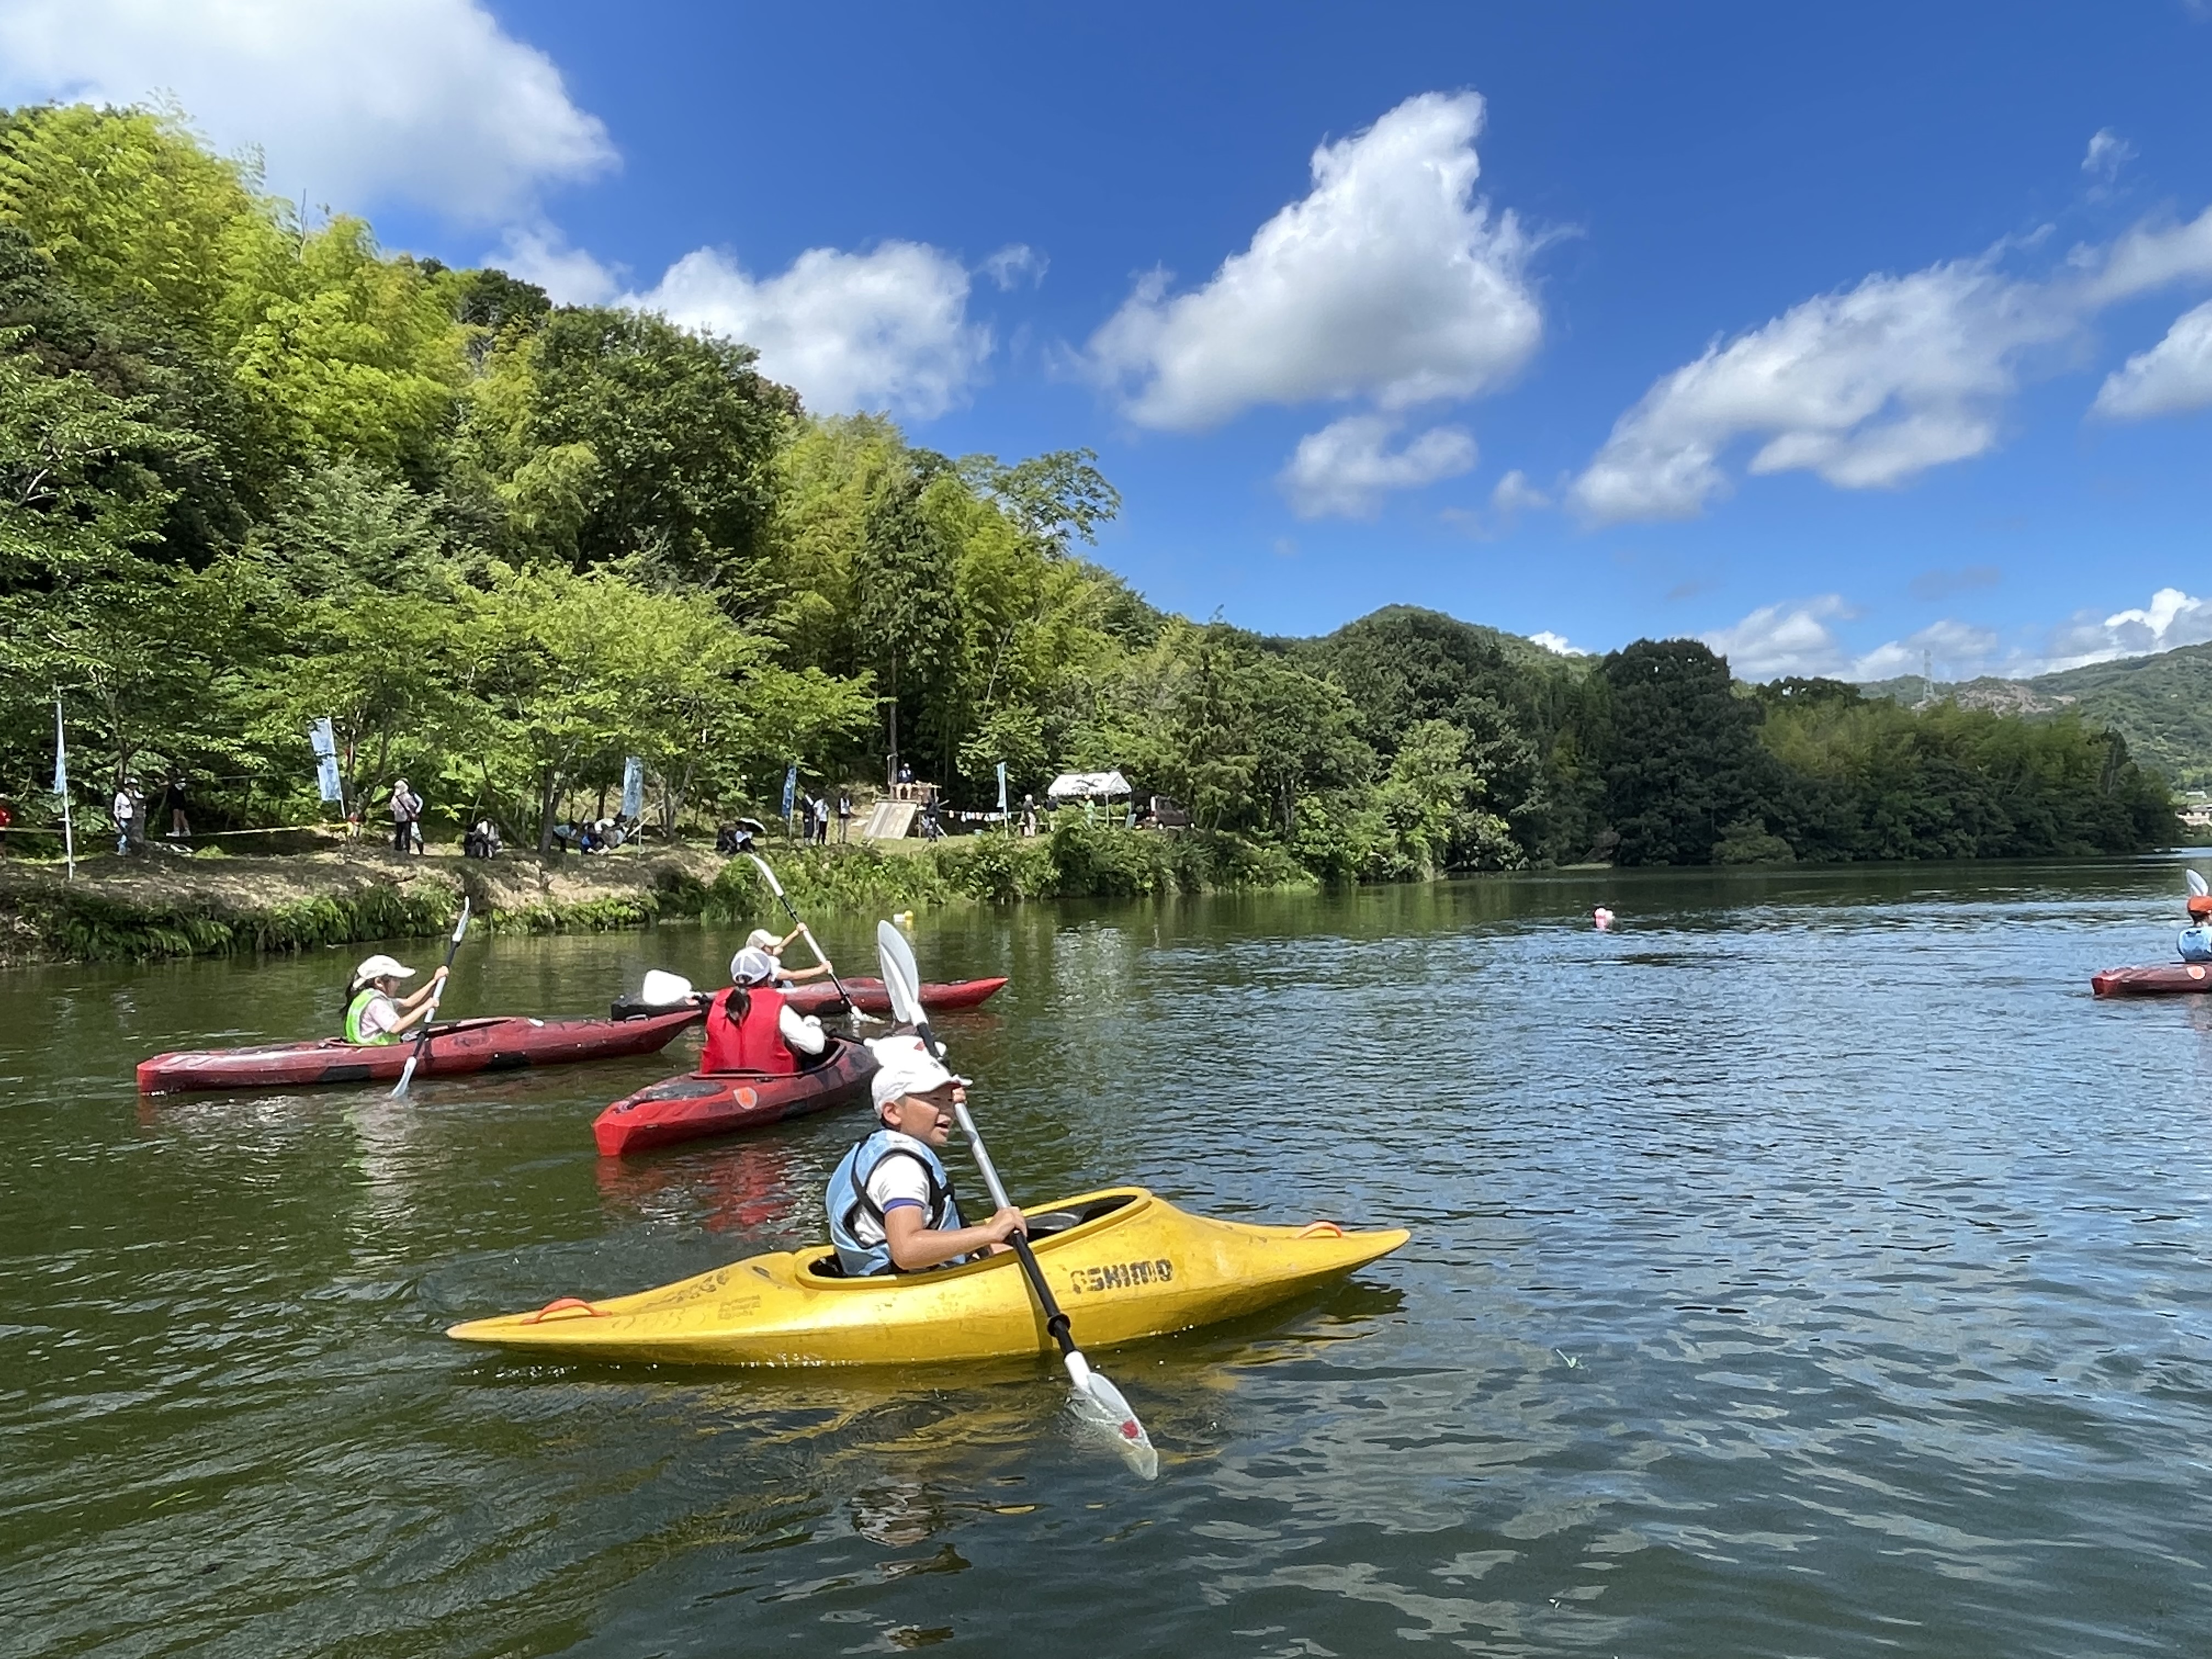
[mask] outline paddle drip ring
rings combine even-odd
[[[1315,1220],[1300,1230],[1295,1237],[1300,1240],[1316,1237],[1344,1237],[1344,1229],[1337,1224],[1326,1220]]]
[[[522,1318],[519,1322],[525,1324],[535,1324],[556,1315],[581,1313],[592,1317],[610,1317],[585,1299],[573,1297],[563,1297],[550,1302],[536,1312]]]

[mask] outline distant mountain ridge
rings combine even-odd
[[[1925,684],[1920,676],[1905,676],[1861,685],[1863,693],[1911,705],[1929,695],[1967,707],[2032,716],[2076,710],[2091,721],[2122,734],[2135,758],[2185,789],[2212,789],[2212,642],[2183,647],[2154,655],[2100,663],[2019,680],[1984,676],[1965,682]]]

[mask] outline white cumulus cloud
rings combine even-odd
[[[1502,516],[1510,517],[1521,512],[1541,509],[1552,505],[1551,496],[1530,482],[1524,471],[1514,468],[1499,478],[1492,493],[1491,502],[1492,508]]]
[[[2000,646],[1997,635],[1992,629],[1946,617],[1901,640],[1889,641],[1854,659],[1844,677],[1853,681],[1872,682],[1930,671],[1938,681],[1967,680],[1986,672]]]
[[[1863,488],[1898,484],[1926,468],[1981,453],[1996,442],[2000,406],[2015,387],[2021,354],[2066,335],[2073,321],[2037,287],[2002,277],[1984,261],[1948,263],[1901,277],[1873,276],[1850,290],[1808,301],[1664,377],[1617,424],[1607,442],[1572,487],[1577,506],[1598,522],[1693,516],[1730,487],[1721,459],[1730,444],[1747,436],[1760,442],[1748,465],[1753,474],[1808,469],[1838,487]]]
[[[2108,128],[2102,128],[2091,137],[2081,165],[2082,173],[2109,181],[2115,178],[2122,167],[2136,155],[2135,148]]]
[[[1355,414],[1303,438],[1278,481],[1300,518],[1371,516],[1377,509],[1383,493],[1418,488],[1471,471],[1477,460],[1477,443],[1465,430],[1449,427],[1430,428],[1394,450],[1390,446],[1401,422],[1389,416]]]
[[[1898,486],[1928,469],[1985,453],[1999,441],[2004,408],[2027,374],[2082,348],[2089,324],[2103,307],[2175,283],[2212,280],[2212,209],[2187,222],[2143,222],[2104,247],[2076,247],[2060,269],[2037,281],[2007,276],[1996,268],[2002,248],[1979,258],[1944,262],[1904,276],[1871,275],[1850,289],[1808,300],[1665,375],[1626,414],[1569,492],[1578,511],[1595,522],[1693,517],[1733,487],[1728,457],[1739,444],[1752,447],[1746,470],[1756,474],[1807,469],[1841,489]],[[2185,366],[2186,336],[2167,359],[2145,365],[2140,392],[2121,371],[2105,412],[2168,412]]]
[[[558,70],[544,53],[513,38],[478,0],[12,0],[0,8],[0,101],[75,100],[131,105],[172,94],[220,149],[261,146],[274,191],[357,210],[385,200],[407,201],[463,222],[499,223],[528,217],[546,186],[591,177],[615,162],[615,152],[601,121],[571,101]]]
[[[1541,313],[1524,273],[1533,244],[1510,212],[1496,215],[1474,195],[1484,103],[1475,93],[1419,94],[1391,110],[1367,131],[1315,150],[1310,193],[1275,215],[1200,289],[1171,295],[1165,273],[1153,273],[1089,342],[1089,365],[1097,378],[1122,390],[1128,416],[1144,426],[1186,431],[1214,426],[1255,405],[1366,397],[1387,410],[1473,395],[1495,386],[1523,366],[1541,340]]]
[[[861,254],[821,247],[805,251],[782,274],[757,279],[715,249],[699,249],[677,261],[650,291],[625,295],[620,303],[665,313],[679,323],[748,343],[759,349],[763,372],[796,387],[811,407],[829,413],[888,408],[920,419],[933,418],[963,400],[994,347],[990,329],[967,319],[971,274],[957,258],[933,246],[894,240]]]
[[[542,288],[557,305],[599,305],[615,299],[622,286],[617,274],[587,252],[569,246],[560,234],[550,227],[542,225],[509,229],[498,250],[484,256],[486,263]]]
[[[2160,589],[2145,607],[2125,609],[2098,619],[2094,612],[2082,614],[2052,635],[2045,659],[2033,672],[2048,672],[2122,658],[2148,654],[2212,640],[2212,600],[2195,598],[2177,586]]]
[[[1549,630],[1544,630],[1529,636],[1531,641],[1555,655],[1566,656],[1582,656],[1590,654],[1585,650],[1574,647],[1566,637]]]
[[[2096,412],[2117,418],[2141,418],[2176,414],[2212,405],[2212,301],[2184,313],[2154,348],[2131,357],[2104,381],[2094,404]]]
[[[1849,668],[1848,656],[1828,626],[1828,619],[1850,614],[1840,595],[1827,594],[1804,602],[1784,602],[1758,608],[1733,625],[1699,636],[1714,652],[1726,658],[1735,678],[1760,682],[1780,677],[1839,677]]]

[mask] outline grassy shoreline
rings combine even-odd
[[[0,861],[0,967],[61,962],[118,962],[309,949],[367,940],[434,937],[448,929],[465,894],[480,926],[498,933],[605,932],[695,920],[773,921],[781,914],[751,864],[684,846],[603,858],[464,860],[447,848],[410,859],[372,844],[357,842],[290,856],[188,858],[160,848],[138,857],[81,859],[74,882],[58,863]],[[1312,887],[1315,879],[1278,849],[1227,836],[1147,835],[1074,824],[1031,840],[981,836],[935,843],[768,849],[788,893],[803,911],[896,909],[1071,896],[1139,896],[1236,889]]]

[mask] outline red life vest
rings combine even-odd
[[[748,1072],[784,1074],[799,1071],[799,1060],[780,1035],[779,1022],[785,999],[782,992],[763,985],[748,988],[750,1008],[741,1019],[730,1005],[733,990],[725,989],[712,1000],[706,1023],[706,1040],[700,1068],[702,1072]]]

